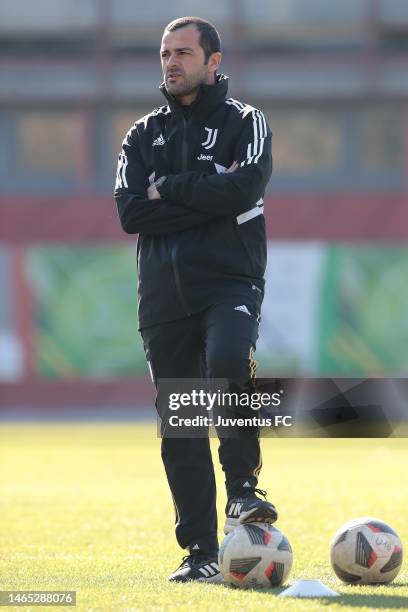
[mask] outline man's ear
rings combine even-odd
[[[217,72],[220,65],[221,64],[222,54],[221,52],[216,52],[212,54],[211,54],[208,61],[208,65],[209,71],[214,73],[215,74]]]

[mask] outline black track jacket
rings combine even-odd
[[[272,171],[271,132],[262,113],[249,105],[227,97],[228,77],[219,74],[215,85],[202,85],[195,101],[187,110],[161,84],[160,88],[169,104],[156,109],[136,122],[126,135],[119,158],[115,190],[115,197],[122,227],[126,233],[138,234],[137,261],[139,280],[139,328],[188,316],[218,302],[238,300],[236,305],[245,304],[254,315],[259,315],[264,289],[264,275],[266,264],[266,238],[263,205],[264,192]],[[163,176],[168,176],[160,191],[161,199],[149,200],[146,193],[149,183]],[[224,173],[235,159],[240,167],[233,173]]]

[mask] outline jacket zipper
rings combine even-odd
[[[178,295],[180,301],[187,315],[187,316],[191,316],[191,312],[182,290],[180,276],[176,258],[176,250],[177,246],[176,244],[171,247],[171,259],[173,270],[176,288]],[[186,172],[188,163],[187,152],[187,128],[189,121],[188,122],[183,115],[183,135],[181,153],[181,166],[182,172]]]
[[[181,286],[180,278],[176,260],[176,245],[173,245],[171,252],[171,260],[173,268],[175,284],[179,299],[187,315],[187,316],[191,316],[191,312],[184,296]]]
[[[187,139],[186,137],[187,127],[189,123],[189,119],[188,122],[183,116],[183,129],[182,150],[182,172],[188,171],[187,170],[188,161],[187,158]]]

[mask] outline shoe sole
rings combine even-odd
[[[248,511],[241,514],[238,520],[240,524],[244,524],[250,522],[264,522],[270,524],[275,523],[278,517],[275,509],[270,507],[259,507]]]
[[[240,515],[239,519],[235,519],[231,518],[226,519],[224,526],[224,534],[228,535],[232,531],[237,527],[242,524],[257,522],[272,524],[276,521],[278,517],[277,513],[274,509],[266,507],[258,507],[243,513]]]
[[[216,584],[221,584],[225,582],[221,572],[220,573],[214,576],[207,578],[203,577],[197,578],[169,578],[168,581],[171,582],[175,583],[176,582],[180,583],[195,582],[200,582]]]
[[[221,584],[225,582],[221,572],[218,574],[210,578],[200,578],[199,577],[198,582],[202,582],[216,584]]]

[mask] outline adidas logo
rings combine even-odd
[[[248,309],[246,305],[235,306],[234,310],[240,311],[250,316],[251,316],[251,314]]]
[[[242,486],[246,488],[251,488],[251,485],[247,480]]]
[[[192,548],[191,550],[200,550],[200,548],[198,544],[195,544]]]
[[[217,563],[215,562],[210,563],[212,564],[203,565],[205,566],[199,568],[199,571],[207,578],[215,575],[219,573],[219,568]]]
[[[165,141],[162,134],[160,134],[159,137],[158,137],[153,141],[152,146],[161,146],[165,144]]]
[[[230,517],[234,517],[234,516],[238,517],[240,516],[243,503],[241,502],[232,502],[230,506],[228,514]]]

